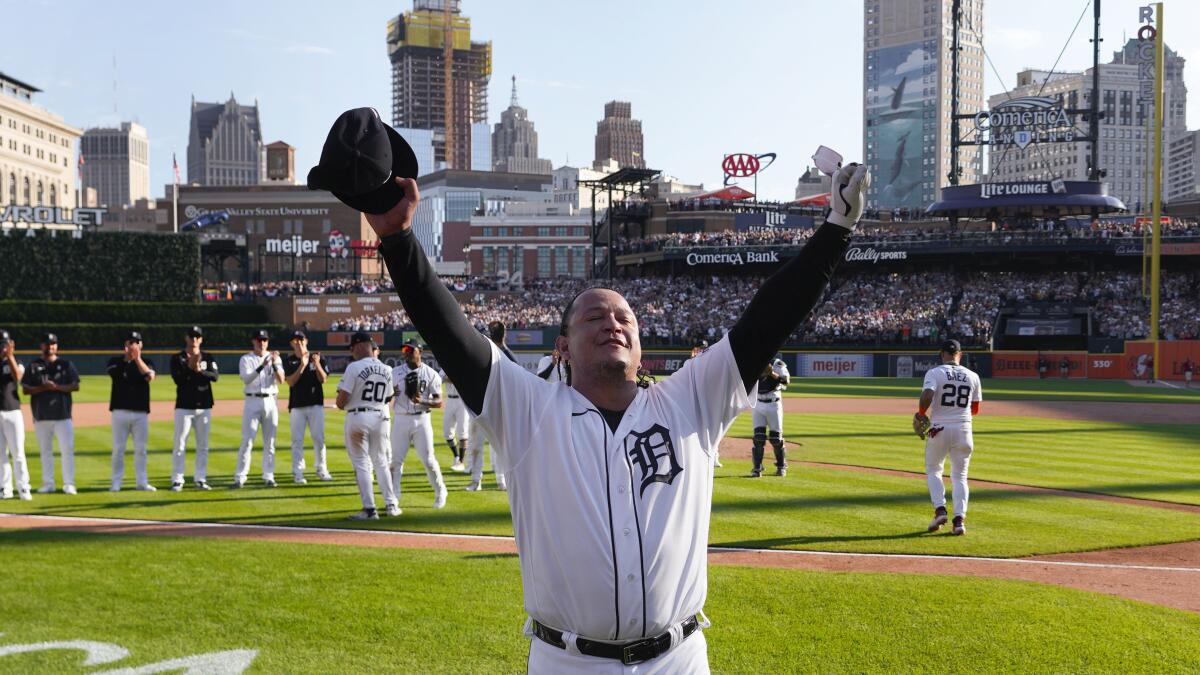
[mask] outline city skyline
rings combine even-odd
[[[493,43],[494,60],[490,99],[507,101],[512,74],[522,80],[521,102],[537,122],[541,152],[556,167],[590,165],[597,113],[608,100],[630,100],[645,128],[645,154],[651,167],[710,188],[721,184],[721,155],[736,152],[777,152],[780,160],[758,178],[762,198],[788,200],[818,143],[832,146],[849,158],[862,157],[862,3],[755,2],[746,21],[757,21],[755,31],[727,31],[727,5],[609,3],[603,10],[533,1],[503,5],[468,0],[462,4],[478,36]],[[45,0],[39,4],[5,2],[6,15],[16,24],[32,25],[54,13],[64,30],[50,49],[32,35],[15,34],[0,70],[43,89],[34,102],[82,129],[137,120],[150,134],[151,192],[157,197],[172,179],[171,155],[186,155],[189,99],[222,100],[233,90],[240,101],[260,103],[264,143],[282,140],[296,147],[296,170],[302,177],[316,161],[329,124],[343,109],[370,104],[385,114],[391,107],[390,64],[377,27],[397,12],[412,9],[408,0],[387,8],[264,3],[248,6],[217,2],[213,8],[173,7],[171,24],[190,26],[186,42],[170,31],[142,31],[105,8],[71,0]],[[1012,87],[1019,69],[1050,68],[1085,3],[985,3],[985,45],[994,65],[986,67],[985,97]],[[1107,55],[1136,30],[1138,2],[1105,1],[1102,55]],[[1200,7],[1167,1],[1166,41],[1185,58],[1200,59],[1200,44],[1188,40],[1186,26],[1200,18]],[[1090,9],[1057,68],[1079,71],[1090,66]],[[147,3],[129,3],[123,13],[160,17],[163,10]],[[612,42],[613,30],[580,29],[619,20],[621,40]],[[1185,72],[1194,92],[1200,87],[1200,64]],[[1192,110],[1188,128],[1200,128],[1200,113]],[[220,22],[236,8],[237,25]],[[488,122],[499,121],[499,109],[492,109]]]

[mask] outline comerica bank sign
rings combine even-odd
[[[1073,111],[1066,110],[1057,98],[1045,96],[1028,96],[1010,99],[990,110],[984,110],[975,115],[974,122],[978,132],[987,134],[989,145],[1015,145],[1022,149],[1032,143],[1053,142],[1071,142],[1077,140],[1074,126]]]

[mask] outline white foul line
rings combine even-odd
[[[492,541],[515,541],[514,537],[498,535],[480,535],[332,528],[178,521],[163,521],[85,517],[70,517],[0,513],[0,518],[16,517],[60,522],[69,525],[72,521],[82,524],[94,523],[197,527],[219,530],[234,530],[245,529],[283,533],[302,532],[337,534],[363,534],[381,537],[408,537]],[[709,551],[713,553],[725,552],[800,556],[955,561],[1037,565],[1106,569],[1116,569],[1200,573],[1200,568],[1040,560],[1024,558],[1010,558],[907,554],[835,552],[783,549],[762,549],[716,546],[710,546]]]

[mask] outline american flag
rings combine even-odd
[[[180,183],[180,171],[179,166],[176,159],[176,155],[173,153],[172,157],[173,161],[174,180],[176,186]]]
[[[82,179],[82,173],[85,162],[84,156],[80,153],[78,161],[78,171],[81,181]]]

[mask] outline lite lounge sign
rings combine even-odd
[[[994,197],[1031,196],[1067,193],[1065,183],[1059,179],[1048,182],[980,183],[980,197],[985,199]]]

